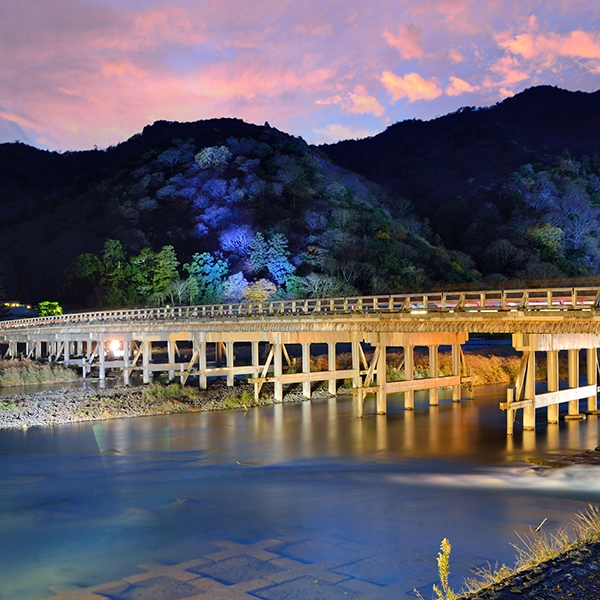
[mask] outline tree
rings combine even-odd
[[[36,308],[39,316],[43,317],[48,316],[54,316],[63,314],[63,310],[59,303],[54,301],[43,301],[38,304]]]
[[[249,285],[244,295],[245,299],[252,302],[264,302],[271,296],[277,292],[277,288],[274,283],[266,279],[259,279],[259,280]]]
[[[164,302],[167,291],[172,284],[179,279],[179,274],[178,269],[180,264],[175,253],[173,246],[167,245],[162,248],[156,256],[154,266],[154,271],[152,279],[153,297],[160,303]]]
[[[190,302],[194,303],[209,304],[219,303],[222,299],[224,282],[229,270],[227,262],[220,258],[216,258],[207,252],[193,254],[191,262],[184,265],[184,269],[188,272],[189,276]]]

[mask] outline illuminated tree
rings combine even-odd
[[[189,277],[190,303],[212,304],[221,302],[223,294],[223,287],[229,268],[226,261],[220,258],[216,258],[207,252],[193,254],[191,262],[184,265],[184,270],[188,272]]]
[[[38,304],[36,308],[39,316],[43,317],[46,316],[54,316],[63,314],[63,310],[58,302],[50,301],[43,301]]]

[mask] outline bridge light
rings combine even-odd
[[[120,358],[124,356],[124,352],[122,342],[119,340],[111,340],[109,343],[109,348],[111,353],[114,358]]]

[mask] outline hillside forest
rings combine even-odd
[[[114,148],[61,154],[34,149],[19,143],[0,145],[0,279],[3,296],[33,303],[49,298],[77,308],[194,304],[446,289],[594,283],[600,269],[600,162],[591,130],[588,144],[548,145],[539,128],[534,132],[514,125],[516,109],[489,133],[489,112],[507,108],[501,104],[487,109],[463,110],[431,122],[401,122],[376,137],[317,148],[268,126],[253,126],[231,118],[189,124],[158,122]],[[565,130],[571,132],[590,125],[581,123]],[[556,88],[542,91],[553,97]],[[520,101],[528,106],[526,91]],[[580,97],[564,96],[575,103]]]

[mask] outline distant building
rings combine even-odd
[[[7,320],[32,317],[37,316],[37,312],[32,306],[23,304],[21,302],[14,300],[5,300],[0,302],[0,320]]]

